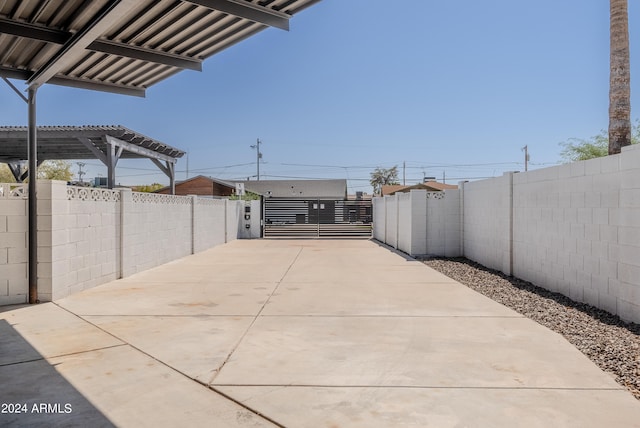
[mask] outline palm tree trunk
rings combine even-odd
[[[610,0],[610,94],[609,117],[609,155],[619,153],[622,147],[631,144],[630,97],[630,71],[628,17],[628,0]]]

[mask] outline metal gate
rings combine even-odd
[[[372,202],[368,200],[342,200],[265,198],[264,203],[264,237],[370,237],[372,229]]]

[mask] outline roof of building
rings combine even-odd
[[[243,181],[246,190],[269,197],[292,198],[315,198],[342,199],[346,198],[347,192],[347,183],[346,179],[330,179],[328,180],[271,180],[249,181]]]
[[[49,83],[142,96],[147,88],[184,69],[201,70],[203,60],[268,27],[287,29],[292,15],[318,2],[319,0],[142,0],[5,0],[0,3],[0,76],[25,80],[29,87],[36,87]]]
[[[452,185],[435,181],[427,181],[429,182],[414,184],[416,185],[383,185],[381,190],[382,192],[382,196],[391,195],[400,192],[404,193],[414,190],[441,191],[451,189],[456,189],[459,187],[456,185]]]
[[[37,127],[38,142],[37,159],[42,160],[83,159],[94,159],[107,156],[107,136],[115,138],[115,144],[123,148],[120,158],[146,158],[151,157],[163,160],[179,158],[183,156],[185,152],[142,134],[120,125],[104,126],[41,126]],[[23,161],[28,159],[27,127],[19,126],[0,126],[0,162],[8,162]]]
[[[216,183],[223,186],[228,187],[235,190],[235,183],[214,178],[202,175],[198,175],[181,181],[176,181],[176,187],[197,180],[206,180],[212,183]],[[168,185],[155,191],[154,193],[161,193],[170,189]]]

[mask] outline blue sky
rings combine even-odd
[[[324,0],[292,18],[290,32],[270,28],[205,61],[203,72],[184,71],[150,88],[145,99],[48,85],[38,91],[38,125],[120,124],[188,152],[189,176],[200,174],[226,179],[240,179],[256,175],[255,152],[249,146],[262,139],[261,178],[348,178],[350,191],[371,191],[367,180],[373,168],[399,166],[402,181],[402,164],[406,162],[406,183],[418,183],[424,175],[442,178],[444,173],[448,182],[501,175],[505,171],[524,169],[522,146],[529,146],[531,170],[560,163],[560,143],[572,137],[588,138],[608,126],[609,4],[608,0],[460,1],[403,0],[396,2],[373,0]],[[629,2],[632,72],[632,118],[640,118],[640,76],[640,23],[640,4]],[[124,184],[168,183],[150,161],[119,161],[117,182]],[[27,125],[26,106],[7,85],[0,81],[0,125]],[[89,177],[107,174],[97,160],[89,162]],[[177,179],[186,178],[187,161],[185,157],[177,164]]]

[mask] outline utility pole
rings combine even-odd
[[[86,164],[82,162],[77,162],[77,164],[79,168],[78,175],[78,179],[81,184],[83,183],[83,176],[87,173],[82,169]]]
[[[257,163],[257,181],[261,180],[260,179],[260,169],[259,167],[260,163],[260,159],[262,158],[262,154],[260,151],[260,144],[262,144],[262,143],[258,137],[257,144],[249,146],[253,149],[256,149]]]
[[[525,156],[525,160],[524,164],[525,168],[525,172],[528,171],[528,164],[529,160],[528,145],[525,145],[522,149],[524,152]]]
[[[405,172],[406,168],[406,161],[403,161],[403,185],[406,186],[406,176]]]

